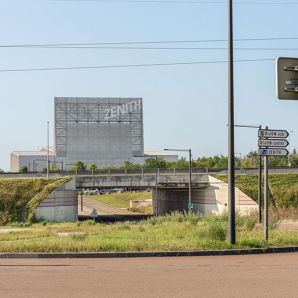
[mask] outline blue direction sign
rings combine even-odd
[[[286,149],[271,148],[269,149],[259,149],[259,155],[262,156],[287,156],[288,154],[288,150]]]
[[[188,206],[189,209],[192,209],[193,207],[193,203],[189,203]]]

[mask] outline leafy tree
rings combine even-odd
[[[70,168],[69,171],[77,171],[75,170],[79,171],[82,171],[86,169],[87,168],[87,164],[86,166],[82,161],[78,160],[77,163]]]
[[[220,168],[224,168],[228,167],[228,157],[226,156],[221,155],[221,156],[218,160],[217,165],[216,163],[215,167]]]
[[[144,168],[155,168],[156,166],[156,158],[150,157],[145,159],[145,163]],[[160,168],[166,168],[167,164],[165,160],[161,157],[157,157],[157,167]]]
[[[103,165],[102,165],[101,169],[103,170],[107,170],[109,168],[107,167]]]
[[[96,164],[94,163],[93,163],[89,166],[89,170],[97,170],[98,168]]]
[[[4,170],[0,169],[0,173],[4,173]]]
[[[42,172],[47,172],[47,168],[45,166],[42,170]]]
[[[22,166],[19,170],[19,172],[28,172],[28,170],[27,166]]]
[[[177,162],[175,167],[178,168],[185,168],[189,167],[189,163],[190,162],[186,161],[186,157],[181,157]]]
[[[135,168],[134,164],[128,161],[125,161],[124,164],[124,169],[134,169]]]
[[[59,167],[53,164],[52,164],[50,168],[51,171],[58,171],[59,169]]]

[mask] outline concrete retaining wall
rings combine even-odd
[[[70,222],[74,222],[78,220],[78,192],[75,188],[75,178],[55,190],[45,199],[41,202],[36,211],[36,218],[40,220],[44,220],[58,222],[65,221]]]
[[[78,191],[59,191],[56,190],[41,202],[36,211],[36,218],[40,220],[44,220],[58,222],[65,221],[70,222],[74,222],[78,220]]]

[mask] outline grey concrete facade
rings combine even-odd
[[[144,155],[143,120],[142,98],[65,98],[59,97],[55,99],[55,151],[56,161],[64,163],[66,169],[80,160],[89,166],[93,162],[100,168],[103,166],[109,167],[114,166],[121,166],[132,156],[136,156]]]

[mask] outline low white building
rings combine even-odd
[[[42,171],[42,169],[47,167],[47,147],[43,147],[40,151],[13,151],[10,155],[10,172],[19,172],[20,167],[26,166],[29,172],[30,171],[31,172]],[[49,157],[50,165],[51,165],[56,162],[55,161],[55,155],[54,157],[53,147],[49,147]],[[58,164],[56,165],[60,168]]]

